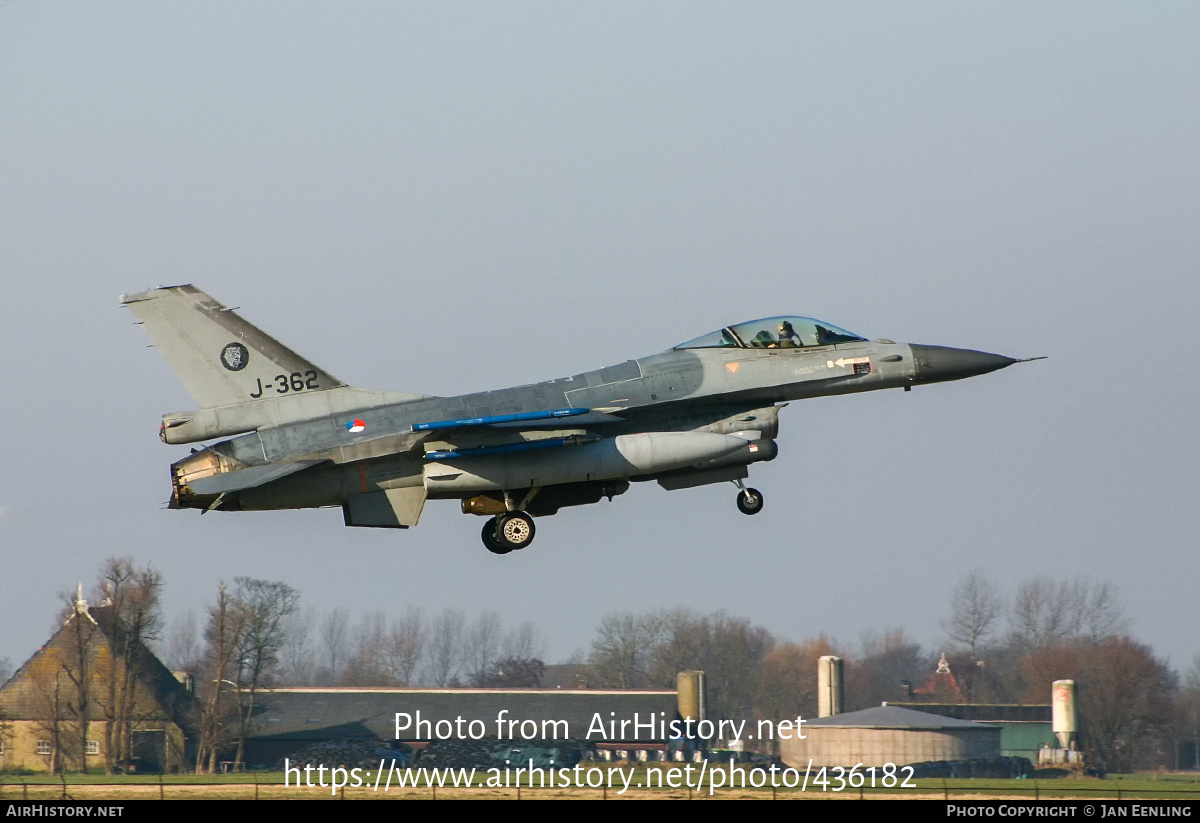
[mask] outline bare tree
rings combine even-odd
[[[598,685],[622,688],[668,687],[674,684],[678,670],[702,669],[707,675],[709,712],[713,717],[744,718],[751,712],[764,658],[773,646],[774,640],[769,633],[745,620],[720,613],[699,617],[686,610],[648,612],[641,615],[626,613],[607,616],[597,629],[589,661]]]
[[[240,706],[238,742],[235,758],[235,768],[243,764],[245,744],[254,716],[257,693],[276,664],[284,641],[284,621],[297,607],[298,593],[285,583],[240,577],[235,579],[235,601],[244,614],[235,663],[237,691]]]
[[[546,645],[533,623],[526,621],[506,633],[501,654],[503,658],[511,660],[531,660],[545,658]]]
[[[424,618],[420,608],[410,607],[402,616],[393,620],[390,633],[386,647],[387,665],[396,681],[403,685],[412,685],[425,646],[426,634]]]
[[[535,688],[540,686],[545,670],[545,663],[539,658],[503,658],[495,662],[487,674],[478,681],[477,685],[492,688]]]
[[[532,623],[526,622],[501,635],[500,619],[492,613],[485,613],[473,627],[468,637],[466,652],[470,671],[470,681],[473,685],[496,688],[527,688],[540,686],[546,667],[543,658],[545,644]]]
[[[165,654],[165,661],[169,668],[176,671],[182,671],[194,668],[201,653],[199,645],[197,624],[194,613],[190,611],[181,618],[173,620],[168,633]]]
[[[1088,651],[1080,678],[1083,683],[1078,695],[1080,713],[1086,736],[1101,753],[1110,770],[1124,772],[1161,766],[1160,753],[1169,733],[1171,717],[1171,699],[1178,687],[1178,678],[1164,662],[1155,657],[1150,647],[1123,636],[1104,638]]]
[[[1094,642],[1121,635],[1128,626],[1116,588],[1107,583],[1095,585],[1083,578],[1056,582],[1048,578],[1035,578],[1025,582],[1018,589],[1010,618],[1013,642],[1030,650],[1037,650],[1079,638]]]
[[[467,680],[474,685],[481,685],[488,677],[501,651],[502,634],[500,618],[493,612],[482,612],[466,633],[463,654]]]
[[[283,623],[284,635],[283,646],[280,653],[280,674],[283,681],[291,685],[311,685],[314,679],[316,666],[312,646],[312,638],[313,628],[317,622],[316,610],[312,607],[302,610],[297,610],[285,618]]]
[[[462,638],[466,616],[461,609],[448,609],[432,620],[428,636],[427,649],[430,677],[435,686],[443,687],[455,681],[462,656]]]
[[[1027,675],[1026,700],[1044,700],[1047,684],[1058,679],[1074,679],[1079,684],[1077,695],[1081,737],[1089,753],[1089,762],[1117,773],[1163,766],[1162,750],[1170,735],[1173,697],[1178,685],[1178,678],[1148,647],[1123,636],[1116,636],[1093,643],[1083,639],[1042,649],[1027,656],[1023,662]]]
[[[1084,587],[1084,595],[1081,601],[1080,628],[1082,633],[1087,639],[1096,642],[1123,634],[1128,630],[1129,622],[1124,616],[1124,608],[1115,587],[1107,583],[1095,585],[1077,581],[1076,585]]]
[[[15,724],[2,713],[0,713],[0,750],[9,750],[17,736]]]
[[[101,570],[98,594],[102,599],[100,606],[91,610],[96,618],[107,623],[106,631],[114,659],[120,663],[111,667],[105,695],[102,700],[105,719],[105,764],[107,773],[113,773],[118,762],[126,762],[132,757],[133,735],[136,719],[133,715],[138,698],[138,683],[136,658],[144,644],[159,639],[162,625],[160,606],[162,576],[149,566],[139,569],[131,558],[114,558],[107,560]]]
[[[80,593],[65,597],[67,619],[63,628],[62,671],[70,688],[59,690],[59,698],[66,715],[74,721],[75,740],[73,748],[77,748],[77,760],[79,772],[88,774],[88,745],[91,721],[98,695],[94,691],[98,683],[113,679],[110,660],[99,660],[97,652],[102,636],[100,628],[88,612],[87,606]]]
[[[707,674],[709,695],[708,704],[714,716],[737,719],[749,718],[759,684],[764,659],[774,646],[774,639],[767,630],[753,625],[747,620],[719,613],[707,617],[709,644],[703,667]]]
[[[1027,580],[1018,587],[1010,618],[1013,643],[1029,650],[1043,649],[1062,642],[1078,634],[1080,626],[1080,593],[1078,585],[1063,581],[1058,583],[1045,577]]]
[[[648,627],[644,619],[632,613],[623,613],[606,616],[597,629],[597,635],[593,642],[590,662],[601,684],[623,689],[642,688],[647,685],[656,637],[652,627]]]
[[[1189,768],[1200,771],[1200,655],[1196,655],[1184,676],[1183,688],[1177,699],[1178,730],[1181,738],[1190,740],[1193,751],[1193,764],[1182,763],[1172,764],[1176,769]]]
[[[65,769],[64,745],[67,737],[64,675],[61,662],[57,655],[47,654],[34,659],[30,665],[31,698],[34,726],[40,738],[44,738],[50,745],[48,751],[38,753],[43,757],[50,772],[55,773]]]
[[[344,609],[339,608],[327,614],[321,625],[321,642],[328,670],[328,681],[337,682],[340,678],[342,668],[348,656],[349,616],[348,612]]]
[[[846,707],[851,710],[880,705],[882,701],[898,699],[902,682],[921,682],[934,670],[931,657],[925,654],[919,644],[907,636],[902,628],[893,628],[884,631],[882,635],[874,633],[866,634],[862,640],[862,658],[848,660],[846,667]]]
[[[787,643],[778,646],[764,658],[761,677],[755,703],[756,718],[778,720],[798,717],[816,717],[818,712],[817,673],[819,657],[838,653],[828,638],[822,635],[799,644]]]
[[[602,620],[593,643],[589,661],[600,683],[621,688],[644,688],[655,685],[662,686],[673,684],[675,671],[664,674],[661,670],[663,657],[679,656],[676,641],[689,627],[700,626],[704,621],[695,618],[685,610],[667,612],[659,610],[640,614],[626,613],[611,615]],[[689,668],[700,668],[700,664],[692,663]]]
[[[346,685],[361,686],[378,686],[393,685],[394,681],[387,667],[386,648],[388,638],[387,619],[383,612],[377,611],[366,614],[362,617],[353,632],[352,646],[353,650],[340,682]]]
[[[980,569],[970,573],[965,580],[956,587],[952,596],[950,618],[942,625],[948,637],[956,643],[966,645],[972,659],[977,659],[978,644],[994,633],[997,623],[1003,614],[1004,610],[997,585],[985,576]]]
[[[664,689],[674,687],[679,671],[702,668],[708,639],[706,621],[686,608],[679,608],[660,615],[657,621],[660,639],[656,645],[650,675],[651,684]]]
[[[1187,690],[1200,692],[1200,655],[1196,655],[1193,659],[1190,667],[1184,675],[1183,688]]]
[[[201,676],[199,692],[202,702],[200,737],[197,752],[197,771],[213,773],[216,769],[218,753],[225,741],[225,704],[226,686],[237,687],[229,678],[233,674],[246,616],[245,611],[229,592],[225,583],[220,582],[217,602],[209,611],[209,619],[205,634],[206,645],[205,666]]]

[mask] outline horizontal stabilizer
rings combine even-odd
[[[234,492],[257,487],[290,475],[317,464],[326,461],[301,461],[252,467],[206,477],[187,484],[194,495],[214,495]]]

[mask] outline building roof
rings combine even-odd
[[[955,703],[965,703],[966,699],[961,690],[950,668],[946,655],[942,653],[936,670],[921,687],[912,690],[912,696],[917,699],[912,702],[918,702],[927,697],[933,701]]]
[[[56,633],[0,687],[0,716],[13,720],[35,719],[46,713],[44,690],[37,685],[38,671],[58,670],[64,653],[69,656],[73,639],[69,633],[74,621],[83,620],[99,629],[86,641],[92,645],[90,655],[93,677],[102,677],[108,666],[96,664],[102,657],[120,661],[128,650],[140,693],[137,705],[140,719],[169,719],[190,735],[195,731],[194,709],[196,700],[144,643],[130,639],[113,618],[108,606],[90,606],[79,600],[77,609]],[[91,720],[105,720],[102,703],[103,686],[97,681],[93,689]],[[60,655],[60,661],[46,660],[49,655]],[[153,716],[143,715],[149,709]]]
[[[289,688],[260,691],[252,739],[312,740],[363,736],[414,741],[440,737],[435,727],[442,720],[454,727],[453,738],[461,736],[456,721],[461,717],[464,731],[471,721],[482,721],[484,737],[523,737],[520,721],[536,720],[538,738],[555,736],[542,734],[542,721],[567,721],[567,733],[549,726],[559,737],[605,741],[647,741],[664,739],[644,726],[652,719],[669,723],[677,716],[677,694],[673,691],[530,689],[505,690],[495,689]],[[412,723],[397,734],[396,713],[409,714]],[[605,724],[605,737],[587,733],[597,718]],[[631,726],[636,714],[644,727],[635,731]],[[609,736],[611,720],[617,720],[615,735]],[[418,711],[420,720],[431,725],[416,729]],[[506,721],[517,721],[511,733]],[[496,721],[502,717],[506,724],[499,729]],[[620,720],[631,721],[622,730]],[[473,734],[480,732],[476,723]]]
[[[937,715],[922,711],[888,705],[806,721],[805,726],[811,727],[832,728],[907,729],[913,730],[970,729],[986,729],[995,728],[981,723]]]
[[[984,722],[1039,722],[1050,723],[1052,719],[1052,708],[1050,704],[995,704],[973,703],[914,703],[889,701],[883,705],[901,708],[909,708],[947,717]]]

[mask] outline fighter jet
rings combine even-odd
[[[1022,361],[1001,355],[963,349],[872,340],[810,317],[780,316],[731,325],[650,356],[547,382],[453,397],[440,397],[351,387],[272,338],[194,286],[181,285],[121,296],[196,402],[198,409],[163,415],[159,437],[170,445],[228,438],[195,450],[171,466],[171,508],[223,511],[340,507],[346,526],[406,529],[417,524],[427,500],[457,500],[463,513],[486,517],[480,537],[488,550],[499,555],[529,546],[535,535],[535,517],[553,516],[560,508],[613,500],[639,481],[654,481],[669,491],[731,481],[738,489],[736,508],[750,516],[763,510],[764,494],[745,485],[749,465],[777,457],[778,411],[789,402],[811,397],[896,388],[961,379],[994,371]]]

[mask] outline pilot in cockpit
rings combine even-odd
[[[778,329],[778,348],[793,348],[802,346],[800,339],[790,322],[785,320],[780,323]]]

